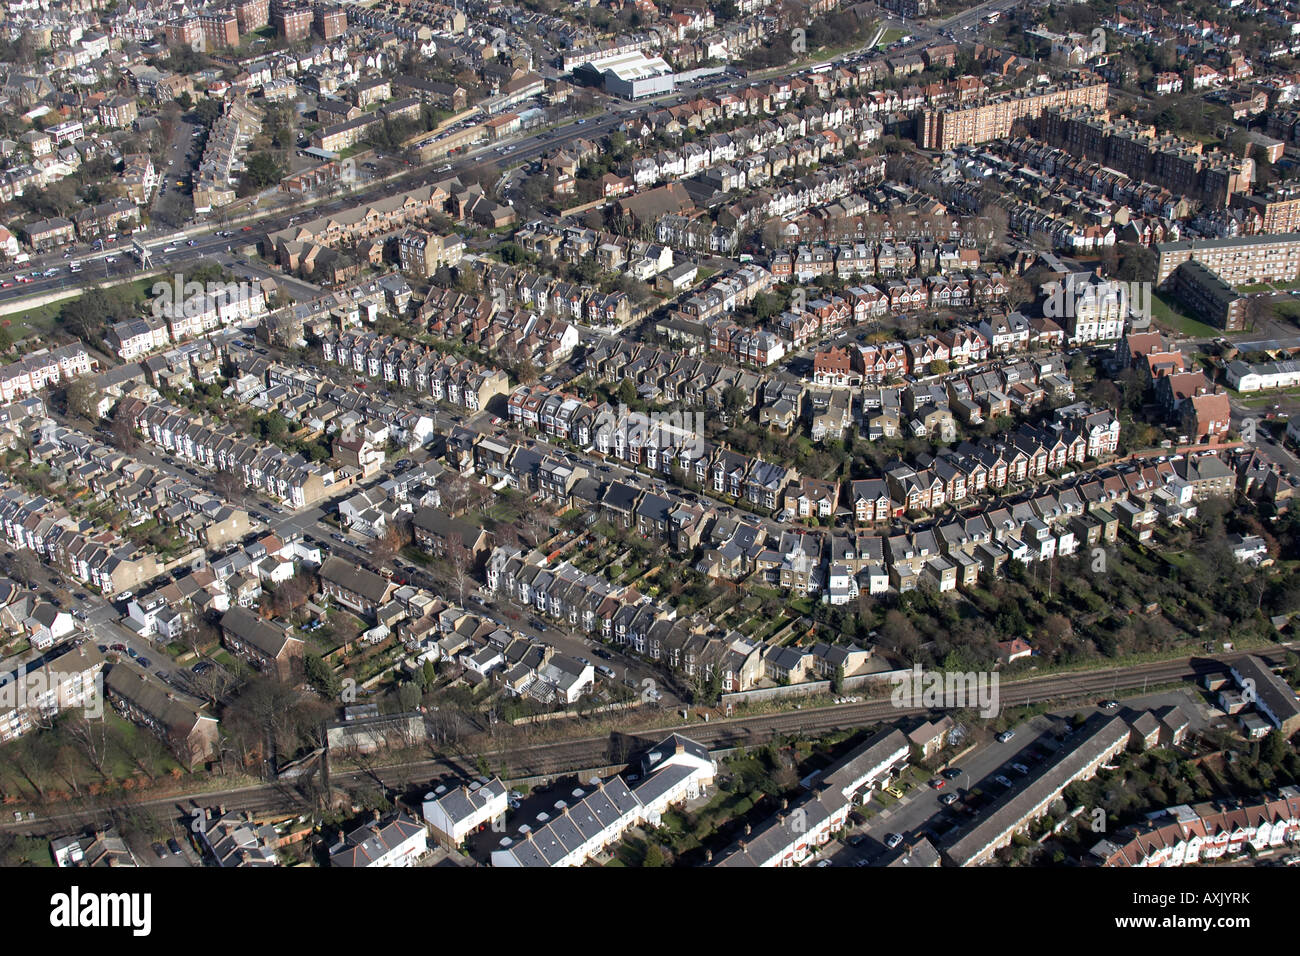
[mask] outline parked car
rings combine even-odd
[[[1011,740],[1015,736],[1014,731],[1010,730],[997,734],[996,739],[998,743],[1005,743]]]
[[[950,767],[941,772],[940,776],[949,781],[953,780],[962,775],[962,771],[958,768],[954,767]]]
[[[165,859],[167,855],[167,851],[163,844],[159,842],[153,842],[151,847],[156,856],[160,859]]]
[[[891,849],[897,848],[903,841],[903,836],[898,833],[889,833],[885,840],[885,845]]]
[[[1011,780],[1004,775],[998,774],[993,778],[995,782],[1009,788],[1013,785]]]
[[[167,846],[173,855],[181,855],[182,851],[180,844],[175,838],[170,838],[167,842]]]
[[[142,656],[137,658],[137,663],[142,667],[146,669],[151,668],[151,661],[147,658]]]
[[[940,803],[945,806],[951,806],[956,803],[959,798],[957,793],[951,792],[943,795],[940,799]]]
[[[942,790],[946,785],[946,781],[940,777],[934,777],[929,782],[929,786],[936,790]]]

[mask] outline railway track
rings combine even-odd
[[[899,708],[886,698],[803,709],[776,714],[683,724],[637,734],[597,736],[538,744],[511,752],[489,752],[482,755],[494,767],[507,760],[506,771],[510,779],[556,776],[624,763],[631,754],[673,732],[681,732],[712,748],[760,745],[776,737],[854,729],[889,720],[929,712],[923,707]],[[1119,668],[1055,675],[1001,683],[998,689],[1001,706],[1080,701],[1160,684],[1197,679],[1206,673],[1223,672],[1224,666],[1253,652],[1242,650],[1204,658],[1190,658]],[[268,783],[225,790],[120,803],[111,806],[78,808],[29,820],[0,823],[0,830],[33,835],[53,835],[111,819],[116,811],[176,809],[181,814],[197,803],[253,812],[292,812],[306,809],[302,795],[285,783]],[[477,772],[467,760],[448,755],[407,763],[330,773],[332,785],[371,781],[398,792],[442,776]],[[1275,665],[1282,662],[1284,650],[1254,653]]]

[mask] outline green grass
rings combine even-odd
[[[51,303],[22,312],[13,314],[0,320],[0,327],[6,328],[15,341],[33,334],[45,336],[52,332],[57,327],[57,319],[62,303]]]
[[[1264,282],[1241,286],[1236,290],[1243,293],[1249,293],[1275,291],[1283,291],[1300,289],[1300,277],[1286,282]]]
[[[900,39],[907,34],[903,30],[896,28],[887,28],[877,47],[881,48]]]
[[[1270,405],[1275,403],[1284,398],[1291,398],[1300,396],[1300,387],[1286,389],[1266,390],[1254,392],[1243,393],[1227,388],[1228,393],[1239,400],[1241,404],[1252,407]]]
[[[1222,330],[1199,321],[1178,310],[1168,298],[1159,292],[1152,295],[1152,307],[1153,319],[1163,326],[1177,330],[1190,337],[1197,338],[1214,338],[1225,334]]]
[[[1276,303],[1273,308],[1279,318],[1295,321],[1300,320],[1300,302],[1293,300]]]

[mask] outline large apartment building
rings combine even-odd
[[[1156,284],[1163,285],[1180,265],[1192,259],[1200,262],[1232,286],[1262,282],[1288,282],[1300,275],[1300,231],[1278,235],[1190,240],[1156,244],[1157,261]]]
[[[1159,135],[1153,126],[1124,118],[1112,118],[1106,110],[1085,105],[1043,109],[1039,121],[1039,136],[1045,143],[1065,150],[1075,157],[1097,162],[1134,178],[1161,186],[1177,194],[1194,198],[1219,208],[1225,207],[1233,194],[1249,190],[1254,170],[1253,160],[1240,158],[1218,151],[1204,152],[1202,143],[1170,135]]]
[[[1245,210],[1249,218],[1245,228],[1251,233],[1282,234],[1300,231],[1300,183],[1293,182],[1272,188],[1262,193],[1252,194],[1241,192],[1234,194],[1230,200],[1230,207]]]
[[[975,105],[956,105],[938,109],[925,109],[918,114],[917,140],[922,149],[947,150],[959,145],[980,143],[1009,136],[1016,121],[1038,118],[1048,108],[1083,105],[1098,109],[1105,108],[1109,86],[1091,74],[1075,82],[999,94]]]

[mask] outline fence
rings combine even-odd
[[[720,706],[725,707],[730,704],[749,703],[803,696],[813,696],[831,693],[831,680],[819,680],[768,688],[763,688],[720,695]],[[849,676],[843,679],[842,685],[845,690],[856,689],[878,684],[888,685],[910,674],[908,669]]]

